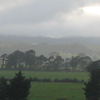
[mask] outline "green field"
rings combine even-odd
[[[29,78],[32,77],[32,78],[36,77],[40,79],[46,78],[50,78],[52,80],[57,79],[55,78],[62,79],[68,78],[72,79],[77,78],[78,80],[82,80],[83,78],[84,81],[88,81],[89,77],[89,73],[87,72],[42,72],[28,71],[22,71],[23,75]],[[0,76],[3,76],[7,78],[11,78],[14,77],[15,73],[19,71],[0,71]]]
[[[32,85],[30,91],[29,100],[56,100],[62,98],[62,99],[65,98],[69,100],[85,100],[84,91],[81,89],[85,86],[84,85],[83,83],[56,83],[52,82],[48,83],[44,82],[45,83],[41,82],[33,82],[31,83]],[[26,71],[22,71],[23,75],[27,77],[32,77],[32,78],[36,77],[40,79],[47,78],[49,78],[53,80],[56,78],[60,79],[69,78],[71,79],[76,78],[80,80],[88,81],[89,77],[89,73],[87,72],[40,72]],[[19,71],[0,71],[0,76],[3,76],[7,78],[11,78],[14,77],[14,74]]]
[[[85,100],[84,91],[81,89],[85,86],[81,83],[38,83],[34,82],[33,84],[32,82],[32,86],[30,91],[29,100],[54,100],[61,99],[76,100]]]

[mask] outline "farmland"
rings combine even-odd
[[[49,82],[34,82],[30,83],[32,84],[30,91],[29,100],[53,100],[62,99],[64,98],[70,100],[85,100],[84,91],[81,89],[85,86],[84,85],[83,83],[62,83],[56,82],[58,83],[51,82],[47,83]],[[40,79],[46,78],[50,78],[52,80],[57,79],[55,78],[62,79],[67,78],[71,79],[76,78],[79,80],[83,80],[82,79],[85,81],[88,81],[89,77],[89,74],[86,72],[42,72],[26,71],[22,71],[23,75],[29,78],[32,77],[32,78],[36,77]],[[15,76],[13,75],[18,71],[0,71],[0,76],[3,76],[7,78],[11,78]]]
[[[67,78],[71,79],[76,78],[79,80],[83,80],[82,79],[85,81],[88,81],[89,77],[89,73],[87,72],[45,72],[31,71],[22,71],[22,73],[23,73],[25,77],[29,78],[33,78],[36,77],[40,79],[46,78],[50,78],[52,80],[57,79],[55,78],[62,79]],[[10,78],[14,77],[15,73],[19,72],[17,71],[0,71],[0,76],[3,76],[7,78]]]
[[[81,89],[85,86],[81,83],[32,83],[31,92],[30,90],[29,100],[54,100],[61,99],[76,100],[85,100],[84,91]]]

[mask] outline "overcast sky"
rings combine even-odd
[[[60,38],[58,37],[77,36],[100,36],[100,10],[99,5],[100,7],[100,0],[0,0],[0,34],[7,34],[20,35],[39,36],[46,36]],[[98,12],[96,13],[97,14],[91,12],[95,9],[92,9],[90,14],[87,10],[85,12],[84,7],[95,7],[93,6],[98,7]]]

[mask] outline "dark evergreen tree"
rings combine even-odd
[[[27,100],[29,94],[29,90],[31,86],[31,82],[30,84],[31,80],[30,79],[26,79],[23,75],[24,74],[20,71],[17,73],[16,73],[14,78],[10,80],[10,83],[8,91],[9,90],[8,96],[9,100]]]
[[[86,69],[88,70],[86,71],[92,72],[94,70],[100,69],[100,60],[96,60],[98,61],[93,61],[89,66],[88,65]]]
[[[90,72],[90,78],[88,82],[87,83],[83,83],[85,84],[85,88],[82,89],[86,92],[84,93],[86,97],[86,100],[100,100],[100,69],[96,69],[98,70],[92,70],[94,71]]]
[[[0,80],[0,100],[7,100],[7,95],[8,87],[7,80],[3,77],[1,77]]]

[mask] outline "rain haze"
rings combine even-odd
[[[42,36],[58,38],[60,37],[75,36],[96,37],[100,36],[100,1],[98,0],[0,0],[0,34],[9,35],[7,34],[13,35],[17,35],[36,36]]]
[[[0,100],[100,100],[100,0],[0,0]]]

